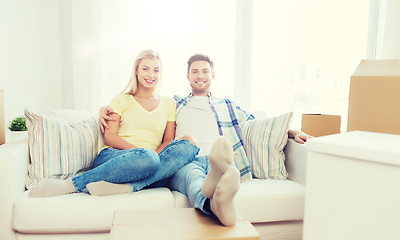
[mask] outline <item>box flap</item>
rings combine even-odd
[[[356,69],[352,76],[352,77],[365,76],[400,76],[400,59],[395,59],[397,60],[362,60]]]

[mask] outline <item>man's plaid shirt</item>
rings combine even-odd
[[[252,179],[251,171],[247,157],[245,152],[240,129],[240,123],[245,121],[254,119],[253,115],[243,110],[229,99],[217,98],[212,97],[211,92],[208,97],[209,97],[209,102],[213,111],[214,111],[219,131],[220,136],[226,137],[228,141],[232,144],[234,153],[234,160],[237,167],[240,171],[241,177],[241,181],[244,182]],[[186,98],[179,98],[178,96],[174,96],[174,98],[177,102],[176,114],[176,118],[178,118],[181,111],[187,104],[190,100],[193,94],[189,94]]]

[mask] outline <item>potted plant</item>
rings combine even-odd
[[[27,136],[27,129],[25,121],[25,117],[21,116],[19,117],[17,117],[10,121],[8,125],[8,128],[11,132],[11,136],[12,140],[15,140],[19,138]]]
[[[14,131],[27,131],[27,129],[25,121],[25,117],[20,116],[22,117],[17,117],[10,121],[8,126],[9,130]]]

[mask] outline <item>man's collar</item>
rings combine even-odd
[[[207,96],[211,99],[213,98],[211,97],[213,97],[211,92],[209,92]],[[194,94],[190,93],[187,98],[188,98],[188,99],[192,97],[193,95]]]

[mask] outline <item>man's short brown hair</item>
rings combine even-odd
[[[207,55],[203,54],[196,54],[192,56],[191,56],[188,61],[187,64],[188,62],[188,72],[189,74],[190,67],[193,62],[198,61],[206,61],[210,64],[211,68],[211,71],[214,72],[213,63]]]

